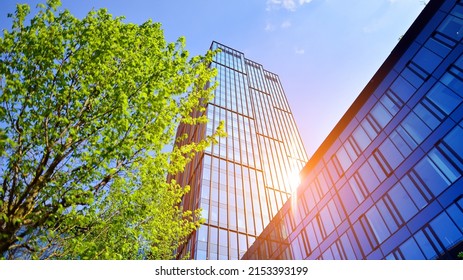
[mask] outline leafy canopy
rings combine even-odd
[[[10,30],[4,30],[0,43],[0,256],[7,258],[167,258],[173,247],[198,226],[198,214],[189,212],[184,213],[177,205],[180,198],[188,189],[166,181],[166,174],[180,172],[196,153],[201,151],[223,133],[220,127],[216,133],[199,142],[173,148],[173,152],[163,152],[166,146],[172,144],[176,127],[181,122],[196,126],[207,121],[204,114],[192,114],[194,110],[203,113],[205,104],[210,100],[213,88],[209,83],[215,72],[208,67],[214,53],[189,58],[183,37],[174,43],[166,43],[160,24],[148,21],[140,25],[125,23],[121,17],[115,18],[104,9],[89,12],[83,19],[77,19],[67,10],[59,11],[60,1],[48,0],[27,23],[30,7],[18,4]],[[162,240],[163,236],[170,238],[176,236],[177,240]],[[105,248],[101,240],[109,242]]]

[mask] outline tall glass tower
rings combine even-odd
[[[191,139],[196,141],[212,133],[214,128],[223,120],[228,137],[220,139],[219,143],[211,146],[203,153],[197,156],[176,179],[179,183],[191,185],[191,190],[183,199],[182,206],[186,209],[195,209],[202,208],[206,223],[193,233],[186,244],[178,249],[178,258],[205,259],[239,259],[291,195],[293,182],[298,180],[298,174],[308,159],[281,84],[277,75],[263,69],[262,65],[245,58],[243,53],[213,41],[211,46],[213,50],[220,49],[210,67],[218,69],[217,79],[218,83],[213,101],[207,104],[206,113],[209,120],[208,125],[198,126],[181,125],[178,129],[178,136],[187,132]]]
[[[297,192],[280,211],[247,252],[243,259],[455,259],[463,249],[463,0],[431,0],[353,104],[301,172],[303,179]]]

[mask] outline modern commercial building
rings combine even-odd
[[[283,207],[246,253],[243,259],[454,259],[463,249],[463,122],[463,0],[431,0],[387,59],[301,172],[302,182],[297,192]]]
[[[203,209],[202,215],[207,221],[190,238],[186,244],[178,249],[178,258],[205,259],[239,259],[291,195],[293,186],[290,177],[298,178],[298,174],[308,159],[278,76],[264,69],[262,65],[245,58],[243,53],[213,41],[211,50],[221,49],[210,66],[218,70],[216,78],[219,83],[214,93],[214,99],[208,104],[205,112],[209,120],[207,125],[199,126],[181,125],[178,129],[178,136],[186,133],[191,137],[184,141],[197,141],[211,134],[221,120],[225,121],[225,127],[228,137],[220,139],[218,144],[213,145],[202,154],[197,156],[176,179],[180,184],[192,186],[189,194],[184,197],[182,205],[185,209]]]

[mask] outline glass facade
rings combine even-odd
[[[308,159],[278,76],[264,69],[262,65],[245,58],[243,53],[213,41],[211,49],[220,49],[210,66],[218,70],[217,80],[218,86],[215,90],[213,100],[207,105],[206,112],[209,122],[204,126],[193,126],[183,125],[178,128],[178,136],[188,132],[191,140],[197,140],[211,134],[221,121],[225,121],[225,127],[228,137],[220,139],[218,143],[211,146],[202,154],[197,156],[176,179],[182,184],[191,186],[191,191],[183,199],[182,206],[186,209],[202,209],[202,215],[207,221],[190,238],[186,244],[178,249],[179,258],[204,259],[239,259],[285,203],[292,193],[291,176],[297,176]]]
[[[454,259],[463,248],[463,46],[463,1],[447,0],[435,0],[430,2],[349,110],[302,171],[303,179],[296,196],[292,197],[279,212],[245,255],[243,259]]]

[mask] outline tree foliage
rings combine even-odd
[[[180,122],[195,125],[206,122],[205,116],[197,116],[191,112],[203,106],[211,97],[213,86],[207,86],[215,72],[208,68],[213,52],[191,58],[184,48],[184,38],[170,44],[165,41],[160,24],[148,21],[140,25],[124,23],[122,17],[115,18],[103,9],[89,12],[83,19],[77,19],[67,10],[59,11],[59,0],[48,0],[46,5],[39,5],[37,13],[31,17],[29,5],[18,5],[12,20],[12,28],[3,32],[0,42],[0,255],[6,258],[167,258],[176,244],[199,225],[197,213],[183,213],[177,206],[179,197],[188,190],[174,183],[166,183],[166,174],[179,172],[194,155],[202,150],[221,133],[222,129],[198,143],[176,147],[169,153],[163,152],[165,146],[172,143],[175,129]]]

